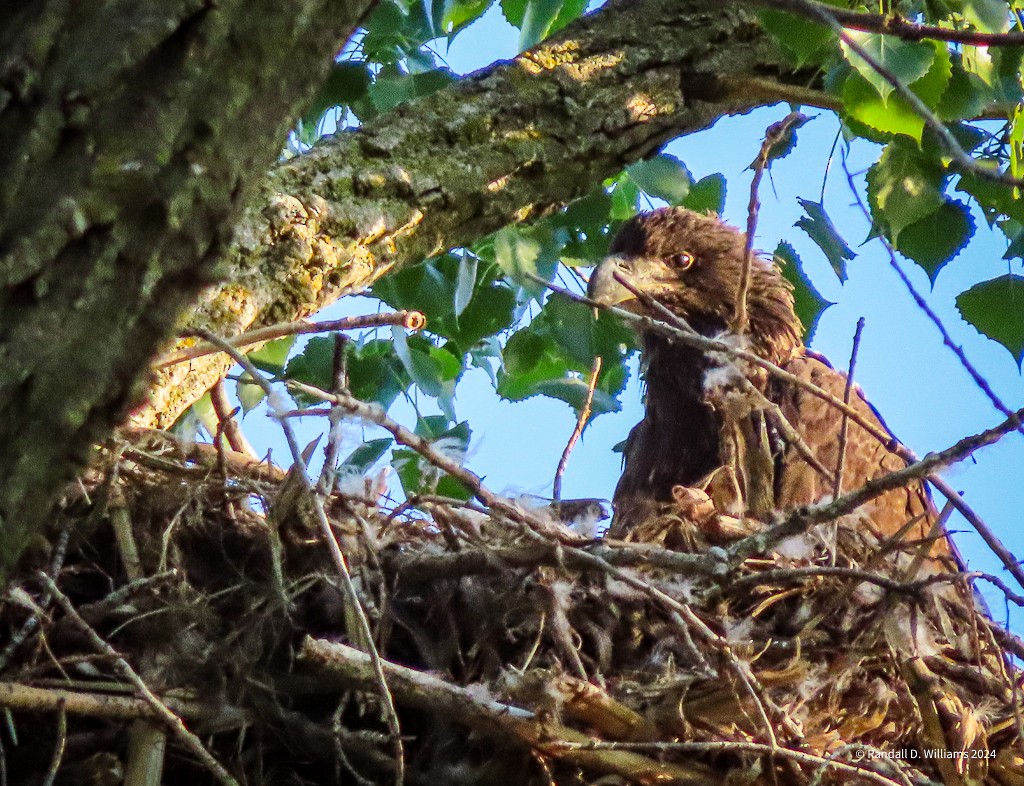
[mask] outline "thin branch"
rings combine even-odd
[[[842,416],[838,444],[838,457],[833,490],[833,498],[839,497],[842,492],[842,485],[848,436],[849,416],[844,412]],[[862,315],[857,322],[851,352],[843,398],[844,404],[849,405],[854,382],[855,367],[865,320]]]
[[[0,682],[0,707],[29,712],[55,712],[62,706],[68,714],[117,720],[156,719],[160,717],[149,702],[141,698],[113,695],[109,692],[93,693],[57,688],[34,687],[12,682]],[[204,721],[220,729],[239,728],[251,723],[253,719],[248,712],[237,707],[224,705],[219,701],[209,704],[169,697],[163,701],[174,713],[194,721]]]
[[[46,774],[42,782],[42,786],[53,786],[61,764],[66,746],[67,740],[67,713],[61,704],[57,709],[58,720],[57,729],[57,738],[52,759]]]
[[[760,204],[758,193],[761,180],[771,158],[774,149],[798,126],[808,119],[803,114],[793,111],[781,120],[767,127],[760,151],[751,166],[754,172],[751,182],[747,213],[744,258],[736,295],[736,307],[733,322],[733,331],[740,337],[745,333],[748,325],[747,300],[751,269],[754,254],[753,247]]]
[[[238,349],[219,337],[207,331],[196,331],[207,341],[232,357],[265,391],[271,412],[278,421],[285,435],[298,477],[313,507],[323,537],[335,568],[341,580],[345,597],[358,622],[361,637],[367,648],[370,660],[373,665],[385,718],[395,750],[395,772],[396,786],[402,786],[405,772],[404,750],[396,708],[385,678],[380,655],[375,645],[372,629],[355,587],[345,558],[326,513],[322,498],[317,492],[309,476],[308,467],[288,418],[284,416],[288,409],[270,383]]]
[[[115,670],[122,678],[131,682],[139,694],[151,707],[158,720],[165,724],[171,734],[193,754],[219,782],[227,786],[240,786],[237,782],[204,746],[197,736],[187,729],[179,716],[170,710],[149,688],[135,671],[113,647],[99,636],[96,632],[80,615],[66,595],[61,591],[50,577],[43,572],[38,572],[37,577],[64,612],[86,636],[96,651],[110,659]]]
[[[915,93],[848,34],[838,19],[834,8],[807,0],[757,0],[760,4],[817,21],[832,29],[843,43],[865,62],[906,101],[912,110],[923,120],[925,125],[938,137],[946,151],[953,159],[961,170],[969,172],[982,179],[1020,188],[1024,186],[1024,179],[1016,178],[980,164],[967,154],[947,127]]]
[[[985,47],[1015,46],[1024,45],[1024,32],[987,33],[968,30],[959,30],[913,22],[897,13],[881,14],[853,11],[828,5],[812,4],[826,10],[845,28],[894,36],[906,41],[936,40],[951,43]],[[759,0],[764,4],[779,9],[804,15],[803,10],[796,7],[786,0]]]
[[[218,435],[223,435],[232,451],[243,454],[258,460],[255,452],[242,432],[239,424],[235,417],[238,411],[238,407],[232,408],[226,392],[224,380],[220,379],[211,389],[211,403],[219,424]],[[221,440],[216,440],[219,444]]]
[[[566,469],[570,455],[582,433],[590,417],[593,399],[602,366],[602,358],[599,354],[595,359],[589,381],[585,400],[572,433],[562,453],[554,475],[552,498],[556,504],[561,500],[561,494],[562,478]]]
[[[426,323],[426,317],[419,311],[399,311],[391,313],[384,313],[349,317],[333,320],[312,323],[304,319],[296,320],[247,331],[227,340],[229,346],[238,349],[293,335],[395,325],[414,331],[422,329]],[[174,351],[158,359],[154,364],[154,369],[161,369],[222,351],[219,346],[211,342],[206,342]]]

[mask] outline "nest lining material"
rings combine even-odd
[[[964,575],[919,571],[921,544],[881,544],[855,514],[791,538],[731,569],[722,558],[727,546],[764,526],[753,520],[720,514],[695,492],[653,514],[628,542],[585,541],[545,510],[549,532],[565,531],[561,543],[466,505],[435,499],[390,510],[367,497],[333,496],[326,505],[367,615],[400,721],[409,783],[796,784],[859,783],[1019,786],[1024,783],[1020,674],[1008,653],[1020,644],[980,612]],[[132,735],[154,712],[75,622],[42,592],[34,572],[56,562],[55,583],[88,625],[110,644],[240,784],[393,782],[394,746],[380,709],[380,689],[370,657],[359,649],[352,614],[307,506],[286,473],[201,446],[186,451],[167,437],[149,437],[105,453],[69,498],[48,542],[28,554],[20,587],[8,596],[0,703],[11,711],[3,740],[8,784],[43,783],[63,739],[55,783],[122,783]],[[163,784],[215,782],[215,774],[171,734]]]

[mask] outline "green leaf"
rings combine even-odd
[[[781,269],[784,277],[793,285],[794,303],[794,310],[803,327],[805,341],[810,341],[822,313],[834,303],[823,298],[810,281],[803,268],[803,264],[792,245],[782,240],[774,251],[774,259]]]
[[[441,23],[441,31],[451,38],[464,27],[477,20],[491,5],[491,0],[447,0],[444,4],[444,12]]]
[[[349,455],[341,464],[341,468],[349,470],[355,474],[365,475],[373,466],[389,449],[393,442],[392,437],[386,437],[365,442],[355,449]]]
[[[1010,15],[1007,3],[1003,0],[964,0],[964,17],[981,32],[1000,33],[1007,31],[1010,26]]]
[[[904,41],[893,36],[850,30],[846,30],[848,37],[858,44],[881,67],[903,84],[908,85],[924,76],[934,60],[936,53],[935,48],[929,44]],[[879,94],[883,99],[887,99],[894,88],[876,69],[858,54],[846,42],[841,42],[841,48],[847,61]]]
[[[427,331],[452,341],[452,349],[461,352],[467,351],[484,337],[495,334],[511,325],[516,304],[515,292],[497,278],[499,272],[493,264],[477,265],[475,285],[467,302],[461,303],[468,282],[460,282],[460,272],[465,277],[467,272],[460,258],[451,253],[418,265],[407,267],[380,280],[373,287],[373,294],[396,310],[419,310],[428,318]],[[456,313],[456,296],[460,299],[461,311]]]
[[[855,258],[856,255],[837,231],[826,212],[822,204],[801,198],[797,198],[807,215],[799,219],[794,225],[803,229],[827,257],[832,268],[841,282],[847,280],[846,262]]]
[[[961,176],[955,190],[972,196],[982,210],[989,225],[994,225],[1003,215],[1024,224],[1024,200],[1015,198],[1012,187],[968,173]]]
[[[529,227],[507,226],[494,234],[494,255],[495,261],[504,274],[518,286],[537,297],[544,288],[528,276],[532,274],[539,276],[546,280],[553,278],[561,246],[556,241],[552,233],[541,226]]]
[[[1024,276],[1011,273],[976,285],[956,297],[956,305],[963,318],[983,334],[1007,348],[1020,366],[1024,360],[1024,320],[1021,316],[1024,312]]]
[[[586,383],[597,356],[602,357],[602,369],[596,389],[607,396],[595,396],[595,414],[620,408],[615,398],[623,389],[626,379],[624,360],[633,346],[633,332],[604,312],[595,321],[592,310],[559,295],[553,295],[530,325],[512,335],[503,349],[504,366],[498,377],[498,393],[507,399],[517,401],[539,394],[550,395],[578,408],[584,402],[580,392],[586,390]]]
[[[349,105],[366,95],[368,87],[371,83],[371,76],[364,62],[342,62],[334,64],[330,73],[303,116],[302,121],[304,125],[314,127],[325,112],[332,107]]]
[[[562,8],[563,0],[528,0],[520,29],[519,50],[524,51],[534,46],[549,35],[552,27]]]
[[[924,126],[924,121],[900,95],[892,95],[887,102],[860,74],[851,73],[843,83],[842,96],[844,109],[849,117],[871,128],[886,134],[902,134],[920,141]]]
[[[681,205],[696,212],[720,214],[724,209],[726,194],[726,179],[722,173],[714,173],[703,178],[692,186]]]
[[[208,392],[190,407],[190,411],[194,414],[198,421],[206,431],[211,436],[216,434],[219,426],[219,421],[212,404],[210,393]]]
[[[278,377],[283,370],[292,347],[297,337],[293,335],[267,342],[259,348],[246,354],[247,359],[260,370]]]
[[[346,347],[346,370],[348,375],[349,389],[353,396],[363,401],[376,402],[387,410],[400,393],[407,389],[411,381],[396,353],[391,342],[379,338],[365,343],[349,342]],[[309,341],[304,351],[290,360],[284,372],[285,378],[302,382],[324,390],[329,390],[333,383],[334,340],[327,337],[315,337]],[[318,401],[293,392],[296,400],[304,404],[314,403]]]
[[[612,185],[611,196],[612,203],[610,217],[615,220],[626,220],[637,214],[639,201],[640,188],[625,171],[611,181]]]
[[[679,205],[684,201],[692,185],[692,177],[682,162],[674,156],[667,154],[661,154],[628,166],[626,171],[635,183],[647,194],[665,201],[672,205]]]
[[[471,300],[476,289],[477,279],[477,268],[479,260],[475,255],[463,253],[459,258],[457,281],[453,302],[454,315],[457,317],[461,315]]]
[[[928,159],[911,143],[898,140],[888,145],[879,160],[872,166],[867,175],[867,194],[873,219],[879,226],[887,228],[892,241],[898,244],[900,234],[904,228],[930,214],[943,204],[942,185],[943,175],[934,162]]]
[[[528,0],[501,0],[500,5],[505,20],[511,25],[519,29],[522,26],[528,2]]]
[[[901,233],[896,247],[900,252],[920,265],[928,274],[933,285],[940,270],[965,247],[975,230],[974,221],[966,205],[958,201],[947,201],[931,214],[907,226]]]
[[[452,84],[455,80],[454,74],[446,70],[439,69],[421,73],[384,77],[380,76],[368,89],[368,95],[375,109],[380,113],[388,112],[400,105],[413,99],[429,95]]]
[[[418,454],[410,449],[394,449],[392,462],[407,497],[422,494],[437,494],[464,500],[470,499],[473,495],[463,484],[430,464]],[[433,448],[462,465],[468,449],[472,431],[465,421],[448,428],[443,417],[433,416],[418,420],[415,432],[429,442]]]
[[[952,64],[949,50],[944,42],[936,41],[926,41],[924,46],[931,46],[934,50],[934,59],[924,75],[909,85],[910,89],[930,108],[934,110],[939,104],[951,80]]]
[[[449,420],[455,420],[453,407],[455,384],[463,370],[462,361],[446,350],[436,346],[426,337],[418,335],[407,336],[403,328],[393,327],[392,332],[393,344],[396,352],[410,378],[427,394],[435,399]]]
[[[826,46],[836,35],[824,25],[788,13],[767,9],[760,9],[759,14],[762,28],[780,43],[784,50],[792,56],[796,66],[801,67],[811,62],[820,62],[822,54],[826,51]]]
[[[264,389],[257,383],[253,379],[248,373],[243,371],[237,382],[235,391],[243,412],[245,415],[251,411],[262,402],[266,395]]]
[[[946,89],[935,111],[940,119],[948,121],[975,117],[993,97],[990,87],[976,73],[970,73],[964,68],[963,57],[958,53],[952,53],[951,58],[951,75]]]

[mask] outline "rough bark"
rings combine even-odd
[[[371,4],[371,0],[305,0],[284,4],[267,0],[114,1],[110,3],[24,2],[8,4],[0,21],[0,351],[0,570],[5,576],[25,543],[47,515],[55,495],[95,442],[123,418],[150,358],[203,287],[222,277],[221,260],[242,206],[279,151],[280,140],[326,72],[332,57]]]
[[[632,161],[648,155],[676,136],[706,127],[722,116],[781,100],[821,101],[823,96],[798,86],[809,84],[808,75],[784,73],[776,46],[762,34],[751,11],[706,0],[620,0],[565,29],[559,36],[509,62],[500,62],[439,93],[319,144],[307,155],[277,166],[241,222],[238,242],[228,258],[228,284],[208,293],[193,323],[226,335],[309,314],[344,294],[364,288],[387,271],[477,239],[509,223],[532,219],[582,194]],[[226,371],[229,364],[223,355],[162,370],[148,406],[135,414],[138,425],[167,427]]]

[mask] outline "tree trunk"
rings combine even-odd
[[[27,540],[45,518],[56,495],[95,441],[105,436],[139,397],[147,363],[201,289],[222,276],[217,266],[255,181],[273,162],[286,131],[327,72],[331,60],[373,0],[301,0],[285,4],[269,1],[136,0],[96,4],[52,1],[8,3],[0,25],[0,255],[0,568],[5,578]]]

